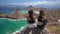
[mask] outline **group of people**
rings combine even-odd
[[[47,16],[44,10],[40,10],[38,15],[37,18],[34,14],[33,10],[29,10],[28,12],[27,21],[28,23],[27,28],[25,32],[22,34],[28,34],[31,30],[35,28],[40,29],[42,29],[43,30],[46,25],[48,20],[47,17]],[[38,22],[37,23],[35,27],[34,23],[36,23],[36,18]],[[33,34],[37,34],[38,33],[34,32],[33,33]],[[38,34],[41,33],[40,32],[39,30],[39,33]],[[18,11],[17,13],[19,14]],[[37,32],[38,32],[38,31],[37,30]]]
[[[47,17],[44,11],[42,10],[39,11],[39,14],[37,18],[35,16],[33,10],[29,10],[28,13],[27,19],[28,23],[26,31],[25,30],[24,34],[28,34],[29,32],[35,28],[40,29],[40,28],[43,29],[44,29],[44,28],[47,23]],[[37,21],[37,26],[36,28],[34,24],[36,20],[37,19],[38,23]],[[40,30],[39,33],[33,32],[32,33],[36,34],[40,34]],[[38,32],[38,31],[37,30],[37,32]]]
[[[39,14],[39,15],[37,19],[38,20],[37,27],[38,28],[44,28],[47,23],[47,17],[42,9],[41,11],[40,9]],[[30,28],[34,28],[35,26],[34,25],[36,17],[35,16],[33,12],[33,10],[29,10],[28,13],[27,22],[28,20],[28,26],[26,27]]]

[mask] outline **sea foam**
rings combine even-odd
[[[26,20],[26,18],[18,19],[14,19],[4,18],[0,18],[0,19],[4,19],[12,21],[17,21],[22,20]]]
[[[24,30],[25,27],[26,29],[26,26],[24,26],[22,27],[18,30],[12,33],[13,34],[15,34],[19,32],[20,33],[22,33],[20,32]]]

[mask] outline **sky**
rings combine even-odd
[[[60,0],[0,0],[0,5],[19,5],[26,6],[33,5],[31,6],[42,5],[60,5]]]

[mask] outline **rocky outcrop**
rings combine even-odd
[[[22,14],[18,11],[17,11],[13,14],[0,14],[0,18],[6,18],[17,19],[23,18],[23,14]]]

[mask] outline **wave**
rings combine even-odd
[[[21,27],[20,29],[12,33],[13,34],[15,34],[19,32],[20,34],[22,30],[23,31],[26,27],[28,25]]]
[[[17,34],[15,33],[20,32],[24,30],[25,30],[25,29],[27,25],[25,26],[19,27],[21,28],[11,33],[12,34]],[[0,18],[1,19],[5,20],[3,19],[7,20],[14,21],[26,20],[28,20],[26,18],[18,19],[17,20],[6,18]],[[37,23],[37,18],[36,21],[34,24],[35,26]],[[8,31],[7,33],[9,33]]]
[[[26,18],[18,19],[17,20],[15,19],[4,18],[0,18],[0,19],[4,19],[12,21],[15,21],[26,20]]]
[[[20,34],[22,30],[23,31],[26,29],[27,25],[20,28],[20,29],[12,33],[13,34],[15,34],[19,32]],[[37,18],[35,23],[34,24],[36,28],[37,26],[37,21],[38,23]]]
[[[38,11],[34,11],[35,14],[39,14],[39,12]]]

